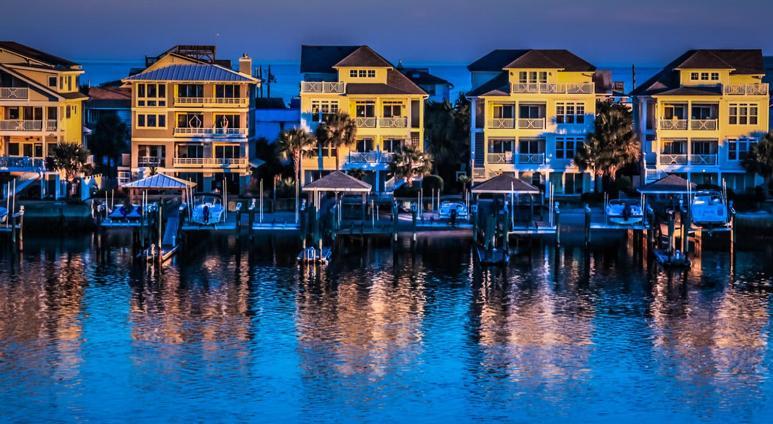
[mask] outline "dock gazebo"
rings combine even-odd
[[[695,190],[696,184],[685,179],[675,174],[670,174],[666,176],[643,186],[638,189],[641,194],[648,195],[682,195],[687,194]]]
[[[540,196],[541,192],[539,188],[510,174],[503,173],[478,184],[472,187],[471,192],[476,198],[476,204],[480,199],[480,195],[486,195],[497,196],[502,195],[504,200],[509,199],[512,225],[515,225],[515,206],[521,196],[528,196],[532,220],[534,215],[534,195]]]
[[[348,194],[361,195],[363,208],[363,220],[364,220],[366,200],[367,195],[371,192],[372,186],[369,184],[351,176],[341,171],[335,171],[331,173],[307,184],[301,189],[311,195],[312,204],[319,210],[321,200],[321,196],[327,193],[334,193],[337,203],[339,194],[344,195]],[[338,218],[340,222],[340,215]]]

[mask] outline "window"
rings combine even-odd
[[[177,144],[177,158],[204,158],[204,146],[201,144]]]
[[[547,72],[541,71],[543,72],[530,71],[532,72],[523,71],[519,71],[519,83],[525,84],[530,83],[547,83]]]
[[[137,128],[166,128],[166,115],[162,114],[137,114]]]
[[[729,124],[734,125],[757,125],[758,121],[758,104],[736,103],[731,103],[729,106]]]
[[[556,104],[556,123],[561,124],[585,124],[585,116],[584,103],[561,102]]]
[[[702,72],[701,75],[701,79],[702,81],[706,81],[709,80],[709,73],[707,72]]]
[[[583,173],[565,173],[565,177],[564,194],[581,194],[583,191]]]
[[[745,159],[751,147],[756,141],[746,138],[742,138],[738,139],[727,139],[728,153],[728,160],[736,161],[741,161]]]
[[[161,107],[166,106],[166,85],[153,83],[141,83],[137,85],[137,106],[142,107]]]
[[[215,158],[232,159],[239,158],[241,157],[240,152],[240,146],[236,145],[220,145],[215,147]]]
[[[699,80],[699,73],[697,72],[692,72],[690,76],[690,79],[693,81],[695,81]]]
[[[402,117],[402,112],[403,104],[400,102],[384,102],[383,107],[383,115],[385,118],[398,117]]]
[[[383,140],[384,151],[392,153],[398,152],[402,151],[404,144],[405,144],[403,139],[395,138],[388,138]]]
[[[373,139],[369,138],[364,138],[356,141],[356,151],[362,153],[369,152],[373,150]]]
[[[65,106],[65,118],[67,119],[71,118],[71,107],[69,106]]]
[[[215,115],[215,128],[240,128],[240,114],[224,114],[222,115]]]
[[[358,76],[358,71],[353,69],[354,70],[350,70],[350,74],[349,72],[350,77],[355,78]]]
[[[719,73],[717,72],[712,72],[711,75],[711,80],[714,81],[718,81],[719,79]]]
[[[705,105],[693,104],[692,108],[691,119],[704,120],[715,119],[715,115],[714,111],[716,110],[714,106],[709,105]]]
[[[215,94],[217,98],[237,98],[241,97],[240,94],[240,86],[236,84],[229,84],[225,85],[216,85],[215,90]]]
[[[375,117],[375,103],[372,101],[365,101],[361,102],[357,102],[355,108],[356,113],[356,117]]]
[[[514,105],[510,104],[494,104],[493,109],[494,119],[510,119],[514,118]]]
[[[663,118],[667,120],[680,119],[686,119],[687,117],[686,111],[687,109],[686,105],[680,104],[674,104],[670,105],[664,105],[664,114]]]
[[[158,158],[162,160],[162,162],[165,157],[165,146],[147,145],[138,145],[138,158]]]
[[[717,153],[718,144],[717,140],[692,140],[691,154],[696,155],[713,155]]]
[[[489,139],[488,144],[488,153],[512,153],[514,144],[514,139]]]
[[[555,155],[556,159],[560,159],[573,160],[575,156],[577,149],[582,142],[583,144],[583,139],[579,137],[556,137]]]
[[[337,155],[337,148],[333,145],[329,144],[319,145],[320,155],[323,157],[336,157]]]
[[[204,98],[204,86],[200,84],[181,84],[177,86],[178,94],[177,92],[178,97],[183,98]]]
[[[55,76],[49,76],[48,81],[48,83],[49,87],[53,87],[56,88],[57,86],[57,77]]]
[[[312,121],[317,122],[324,121],[324,117],[328,115],[335,114],[338,112],[338,105],[337,101],[313,100],[311,105]]]
[[[177,115],[177,128],[201,128],[203,125],[203,113],[181,113]]]
[[[545,105],[539,105],[531,104],[533,105],[525,104],[521,104],[519,107],[519,118],[524,119],[539,119],[545,117]]]
[[[543,139],[520,139],[519,142],[519,150],[520,154],[539,154],[544,153],[545,144]]]
[[[662,148],[662,154],[675,155],[679,155],[686,154],[686,147],[687,145],[686,140],[664,140]]]

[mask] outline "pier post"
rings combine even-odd
[[[555,201],[554,212],[554,224],[556,228],[556,233],[555,240],[556,246],[560,246],[561,242],[560,216],[559,203]]]
[[[587,203],[584,206],[584,236],[586,246],[589,244],[591,235],[591,223],[592,211]]]
[[[17,247],[19,251],[23,251],[23,244],[24,218],[25,208],[22,204],[22,206],[20,206],[19,217],[19,227],[18,240]]]

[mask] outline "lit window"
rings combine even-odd
[[[709,80],[709,74],[708,72],[705,72],[701,73],[701,79],[702,81],[706,81]]]
[[[736,103],[731,103],[729,106],[729,124],[734,125],[758,125],[758,104]]]
[[[584,103],[564,102],[560,102],[556,104],[556,123],[561,124],[585,124],[585,119]]]
[[[715,72],[712,72],[711,75],[711,80],[714,81],[718,81],[719,79],[719,73]]]
[[[694,81],[700,80],[699,79],[699,73],[695,72],[692,72],[691,75],[690,79]]]
[[[376,74],[376,71],[374,70],[368,70],[367,73],[367,77],[370,78],[375,78]]]
[[[355,69],[351,70],[350,71],[350,77],[355,78],[356,78],[358,74],[357,70],[353,70]]]

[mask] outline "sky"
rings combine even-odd
[[[652,66],[664,64],[688,48],[760,48],[773,55],[773,37],[770,32],[773,0],[381,0],[208,0],[2,0],[0,39],[18,41],[73,60],[140,60],[146,55],[155,55],[175,44],[217,44],[219,56],[234,59],[244,52],[261,61],[299,61],[301,44],[368,44],[392,61],[432,63],[468,63],[496,48],[567,48],[593,63],[611,65],[635,64]]]

